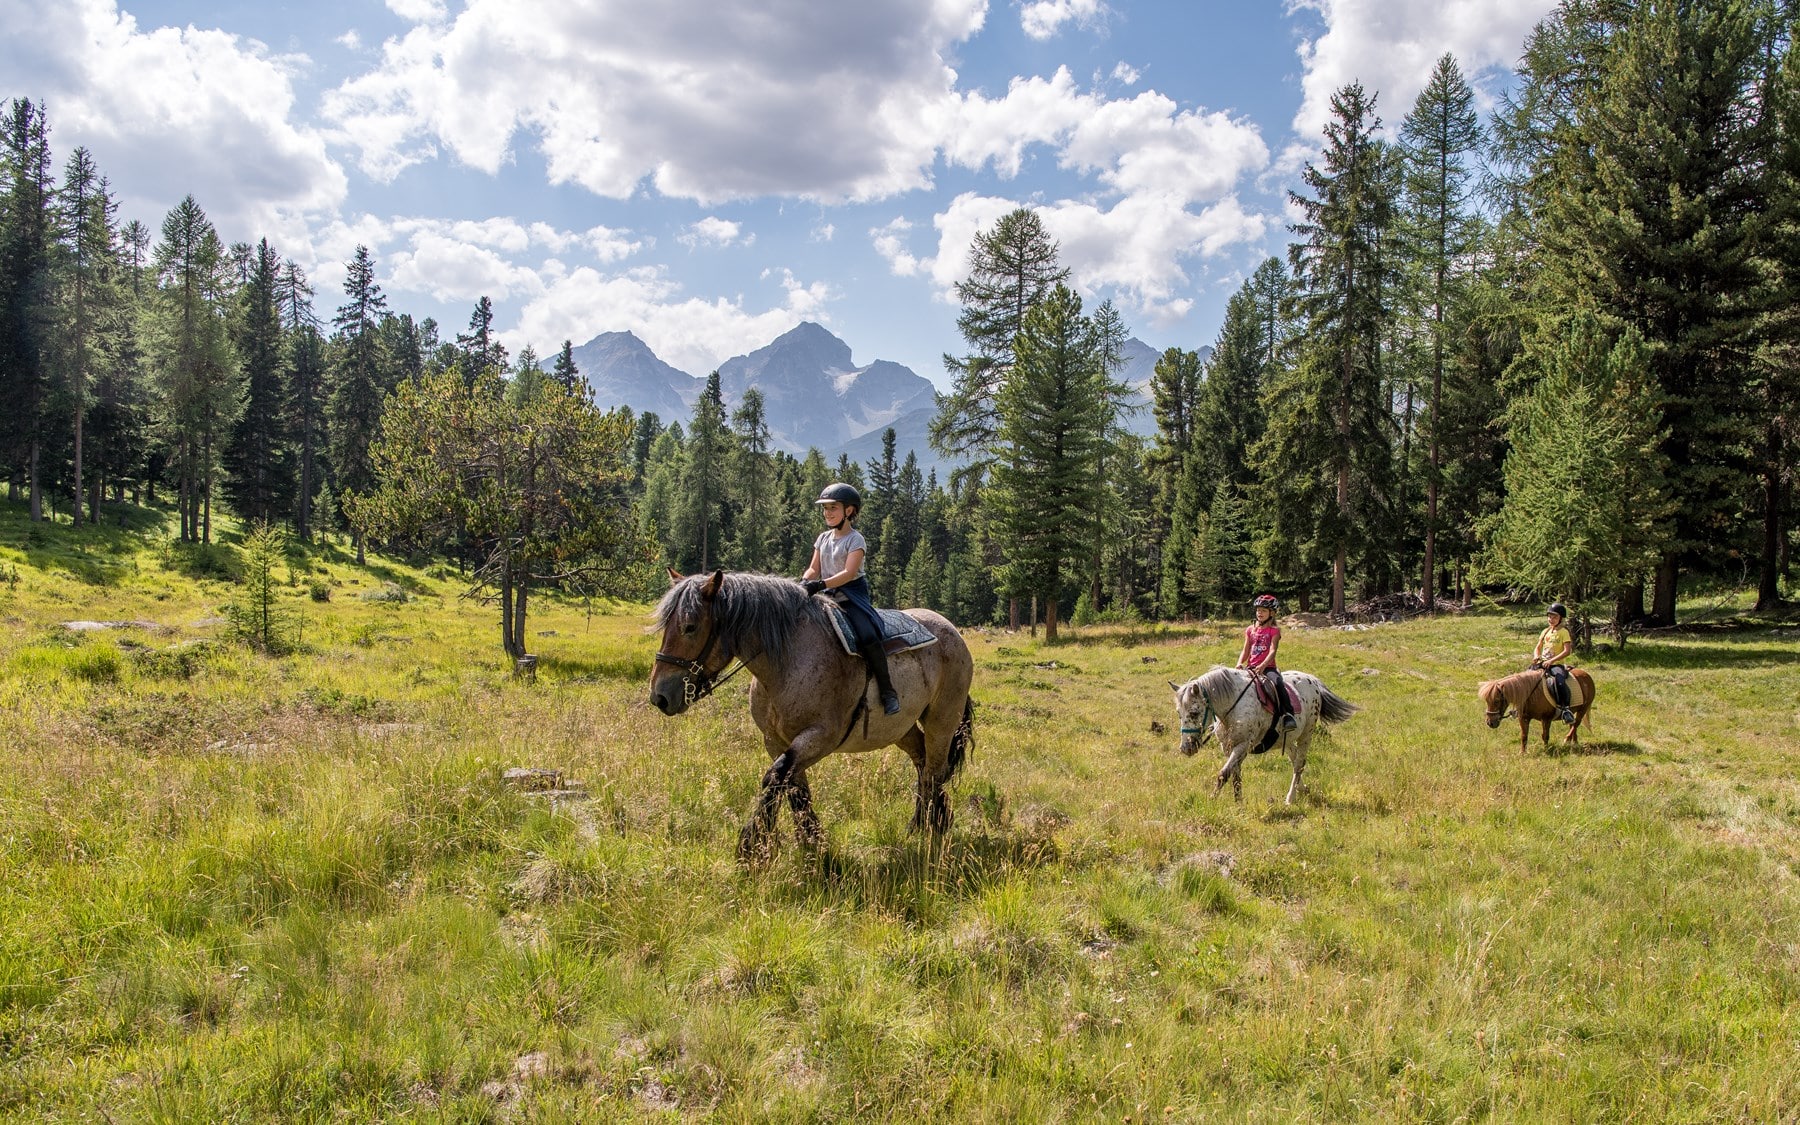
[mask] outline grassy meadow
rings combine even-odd
[[[1728,592],[1683,608],[1697,625],[1594,654],[1595,723],[1577,751],[1518,753],[1516,724],[1486,729],[1474,683],[1521,667],[1540,620],[1525,609],[1354,629],[1289,630],[1282,665],[1314,673],[1363,712],[1315,742],[1305,799],[1286,809],[1287,763],[1277,752],[1249,761],[1242,805],[1211,794],[1217,747],[1180,757],[1168,685],[1236,657],[1240,624],[1070,630],[1063,642],[974,629],[976,746],[952,793],[958,823],[941,850],[908,833],[913,774],[901,752],[827,759],[810,776],[829,844],[814,854],[786,844],[764,871],[739,869],[732,852],[766,759],[745,707],[746,676],[676,719],[648,706],[647,606],[534,603],[535,684],[511,678],[495,611],[462,600],[455,572],[376,558],[361,568],[338,546],[291,552],[283,601],[303,622],[299,651],[272,658],[229,640],[223,619],[235,548],[179,548],[154,512],[97,531],[28,525],[15,504],[0,510],[0,1117],[22,1120],[1421,1121],[1796,1121],[1800,1102],[1800,624],[1746,617]],[[557,768],[585,797],[547,798],[507,786],[508,767]],[[76,632],[71,621],[135,623]]]

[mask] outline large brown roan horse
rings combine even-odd
[[[1496,728],[1509,712],[1509,707],[1517,714],[1520,728],[1521,753],[1527,752],[1530,722],[1541,719],[1543,746],[1548,749],[1551,722],[1557,718],[1557,708],[1546,695],[1542,670],[1532,669],[1478,684],[1478,695],[1484,703],[1486,723],[1490,729]],[[1590,676],[1583,668],[1569,669],[1569,679],[1581,694],[1581,702],[1570,705],[1575,720],[1563,741],[1579,744],[1578,730],[1587,717],[1594,699],[1594,685]]]
[[[943,617],[925,608],[905,611],[935,636],[937,643],[889,656],[890,675],[902,701],[899,714],[884,715],[862,660],[844,652],[827,618],[827,607],[790,578],[720,571],[685,578],[671,570],[672,586],[654,612],[662,636],[650,682],[650,702],[667,715],[677,715],[713,690],[734,658],[751,671],[750,709],[772,763],[764,775],[754,809],[740,833],[738,857],[751,862],[767,856],[782,796],[793,811],[797,839],[810,846],[823,842],[822,829],[812,805],[806,770],[829,754],[863,752],[899,744],[918,769],[913,828],[927,827],[935,834],[947,833],[953,817],[943,788],[959,768],[972,743],[972,656],[956,628]]]

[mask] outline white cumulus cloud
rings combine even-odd
[[[737,244],[748,245],[754,241],[754,234],[741,236],[742,227],[740,223],[722,219],[716,216],[709,216],[689,226],[691,227],[676,240],[693,250],[703,247],[720,248]]]
[[[294,76],[309,60],[276,53],[258,41],[217,30],[166,27],[144,30],[111,0],[77,0],[48,4],[0,0],[0,71],[7,86],[45,102],[54,143],[84,143],[121,193],[124,216],[158,226],[162,213],[192,193],[227,240],[268,236],[277,241],[301,241],[311,221],[332,212],[347,196],[347,178],[317,131],[293,122]]]
[[[1101,0],[1031,0],[1020,5],[1021,27],[1027,36],[1039,40],[1049,39],[1058,33],[1063,24],[1072,22],[1084,27],[1096,26],[1107,10]]]
[[[371,175],[388,177],[445,149],[463,164],[491,172],[513,158],[515,144],[533,144],[542,151],[553,183],[576,183],[599,195],[624,198],[647,181],[663,194],[705,201],[792,194],[827,201],[876,198],[927,184],[935,139],[918,124],[927,107],[947,97],[955,80],[944,54],[983,23],[986,0],[864,0],[822,6],[809,0],[767,0],[758,4],[646,4],[613,0],[574,5],[547,0],[472,0],[450,20],[417,26],[384,44],[380,66],[341,85],[325,98],[325,113]]]
[[[1511,70],[1531,29],[1555,8],[1554,0],[1293,0],[1293,7],[1317,12],[1326,27],[1316,38],[1301,41],[1298,50],[1304,70],[1301,105],[1292,123],[1297,140],[1282,162],[1290,166],[1318,149],[1333,93],[1351,82],[1360,82],[1367,92],[1379,95],[1377,110],[1390,130],[1397,129],[1442,54],[1453,53],[1464,74],[1481,95],[1481,76]]]

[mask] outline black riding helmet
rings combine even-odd
[[[1557,602],[1553,602],[1547,608],[1546,613],[1554,613],[1566,621],[1568,615],[1566,608],[1563,603]]]
[[[834,502],[842,504],[847,508],[854,507],[859,512],[862,505],[860,493],[852,485],[842,482],[835,482],[825,487],[814,505]]]

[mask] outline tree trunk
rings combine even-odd
[[[514,611],[512,581],[510,562],[503,562],[501,567],[500,598],[502,613],[502,633],[503,649],[511,658],[516,659],[519,654],[515,649],[513,634],[513,617]]]
[[[1045,603],[1045,638],[1047,643],[1053,643],[1057,640],[1058,618],[1058,600],[1054,597],[1048,597]]]
[[[1773,610],[1779,605],[1780,563],[1780,550],[1782,535],[1779,452],[1780,436],[1775,426],[1771,425],[1768,433],[1763,476],[1763,498],[1764,502],[1763,541],[1759,564],[1758,594],[1754,610],[1766,612]]]
[[[516,584],[516,609],[512,617],[514,634],[513,653],[515,660],[527,656],[526,630],[528,581],[522,576]]]
[[[39,481],[40,446],[34,439],[29,446],[29,486],[30,518],[31,522],[43,522],[43,509]]]
[[[1679,566],[1675,552],[1671,550],[1665,554],[1657,566],[1650,621],[1654,625],[1666,627],[1676,625],[1676,606]]]

